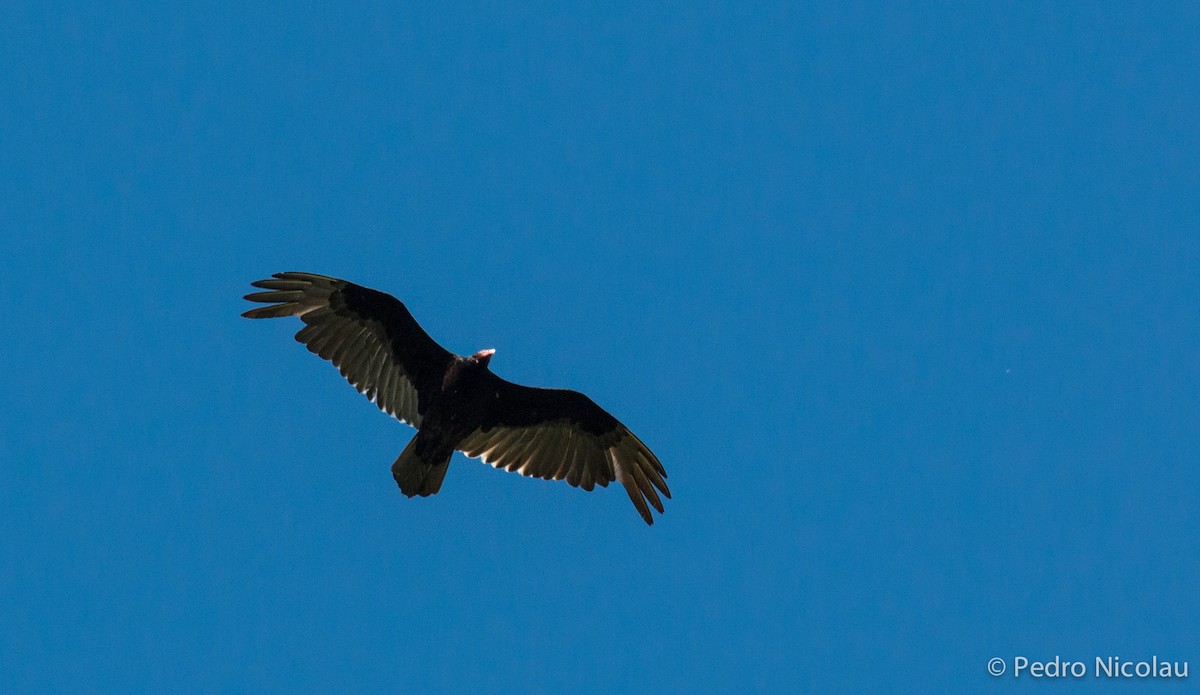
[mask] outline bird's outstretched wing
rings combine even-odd
[[[482,413],[482,424],[457,446],[468,456],[480,458],[494,467],[548,480],[566,480],[570,485],[590,490],[615,480],[621,482],[646,524],[654,524],[647,501],[661,514],[664,508],[655,488],[670,499],[670,493],[665,481],[666,473],[658,459],[631,431],[582,393],[570,390],[534,388],[511,383],[488,372],[485,392],[490,394]]]
[[[312,352],[333,363],[347,380],[385,412],[416,427],[420,427],[425,402],[440,389],[443,376],[453,355],[435,342],[418,324],[402,302],[389,295],[342,280],[308,273],[284,272],[250,284],[269,291],[247,294],[244,299],[273,304],[245,311],[242,316],[254,319],[297,316],[306,324],[294,337]]]

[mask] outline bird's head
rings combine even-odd
[[[487,366],[495,352],[495,349],[485,349],[479,351],[471,356],[469,359],[479,365],[485,367]]]

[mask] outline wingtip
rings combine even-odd
[[[640,505],[635,500],[635,505],[640,515],[647,525],[652,526],[654,522],[653,514],[643,498]],[[633,493],[629,492],[632,500]]]
[[[623,485],[631,501],[645,522],[649,525],[653,525],[653,518],[646,498],[643,494],[633,474],[623,466],[612,460],[612,452],[606,452],[609,457],[614,469],[616,479]]]

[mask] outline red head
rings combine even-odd
[[[482,366],[486,367],[490,361],[495,352],[495,349],[485,349],[479,351],[469,358]]]

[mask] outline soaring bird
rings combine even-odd
[[[241,316],[254,319],[296,316],[305,324],[294,337],[310,351],[337,366],[343,376],[380,409],[419,430],[392,465],[393,477],[406,497],[434,495],[439,491],[455,449],[504,470],[549,480],[563,480],[588,491],[616,480],[621,483],[646,524],[654,524],[649,506],[664,512],[658,492],[670,499],[664,467],[650,449],[625,426],[583,394],[572,390],[527,387],[506,381],[489,370],[493,349],[481,350],[466,358],[445,350],[422,329],[402,302],[387,294],[335,278],[300,272],[284,272],[250,284],[265,291],[245,295],[246,300],[270,304],[245,311]]]

